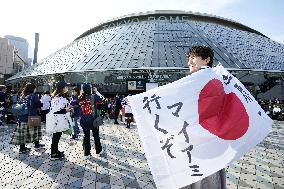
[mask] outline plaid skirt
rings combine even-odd
[[[27,143],[29,143],[41,140],[42,139],[42,135],[41,126],[35,127],[31,127],[26,124],[28,123],[23,122],[19,122],[15,130],[12,135],[11,141],[10,143],[15,145],[19,145]]]

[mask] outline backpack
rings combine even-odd
[[[81,112],[81,116],[80,123],[83,128],[92,129],[93,129],[93,123],[94,119],[93,112],[93,105],[91,96],[89,95],[90,96],[86,96],[82,99],[80,99]]]
[[[15,116],[20,116],[27,115],[28,113],[28,108],[27,104],[24,99],[23,99],[19,101],[15,104],[13,104],[10,110],[11,113]]]
[[[93,115],[94,111],[93,113],[93,105],[91,96],[87,96],[85,97],[83,98],[85,99],[81,99],[80,102],[82,115]]]

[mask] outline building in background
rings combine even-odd
[[[32,63],[32,58],[30,57],[29,56],[30,47],[28,41],[25,39],[21,37],[17,37],[10,35],[5,35],[4,38],[8,39],[8,43],[13,46],[14,46],[16,50],[17,48],[18,54],[28,65],[31,65]]]
[[[4,84],[4,81],[8,78],[17,73],[23,70],[25,63],[25,62],[22,57],[18,54],[18,52],[14,47],[14,46],[9,44],[8,41],[8,39],[0,37],[0,84]]]
[[[107,21],[85,32],[68,45],[7,80],[13,84],[30,81],[36,82],[37,86],[42,86],[45,90],[57,80],[64,78],[67,82],[75,84],[86,83],[93,83],[102,93],[113,95],[117,93],[123,94],[143,92],[147,86],[160,86],[177,80],[189,74],[186,55],[190,47],[197,45],[208,45],[214,50],[214,65],[221,64],[241,81],[255,97],[268,99],[275,98],[284,99],[284,45],[270,39],[261,33],[249,27],[235,21],[212,15],[180,11],[165,11],[154,11],[128,15]]]
[[[13,46],[8,44],[8,39],[2,38],[0,36],[0,84],[4,84],[5,78],[8,76],[6,75],[10,75],[13,73],[14,65],[13,66],[14,59],[13,61],[14,48]]]

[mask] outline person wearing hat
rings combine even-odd
[[[56,84],[56,88],[55,90],[52,94],[51,109],[54,113],[55,114],[66,114],[69,110],[68,105],[69,103],[66,97],[68,96],[66,94],[68,90],[67,83],[64,81],[60,81]],[[59,141],[61,137],[62,133],[63,132],[55,132],[57,133],[53,133],[52,139],[51,150],[51,159],[54,160],[64,158],[64,152],[59,151],[58,148]]]
[[[91,156],[90,134],[91,129],[93,134],[95,145],[96,154],[100,154],[99,155],[103,154],[102,146],[100,141],[99,132],[99,127],[94,128],[93,124],[95,112],[94,105],[94,99],[92,96],[91,92],[91,88],[89,84],[83,84],[81,95],[80,94],[79,98],[81,109],[81,115],[80,124],[83,130],[84,134],[83,142],[84,156],[88,158],[89,157]]]

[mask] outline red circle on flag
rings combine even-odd
[[[245,108],[241,101],[235,93],[231,93],[227,94],[224,92],[224,88],[220,80],[214,79],[208,82],[201,91],[199,95],[198,103],[199,123],[200,125],[211,133],[225,140],[235,140],[243,136],[246,132],[248,128],[249,124],[249,118]]]

